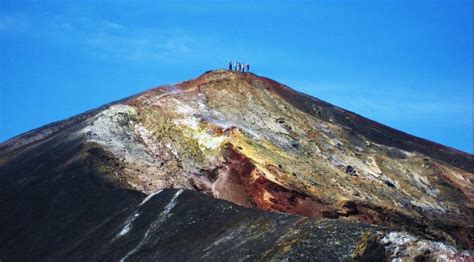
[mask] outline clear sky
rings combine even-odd
[[[226,67],[229,59],[250,63],[255,73],[269,77],[306,93],[403,131],[469,152],[473,153],[472,28],[472,4],[471,0],[419,1],[367,0],[333,1],[122,1],[0,1],[0,142],[39,126],[68,117],[155,86],[191,79],[210,69]]]

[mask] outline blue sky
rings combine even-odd
[[[225,67],[230,59],[251,63],[254,73],[280,81],[296,89],[400,130],[472,153],[473,149],[472,32],[472,2],[467,0],[378,1],[166,1],[14,1],[0,0],[0,142],[53,121],[60,120],[158,85],[178,82],[196,77],[207,70]]]

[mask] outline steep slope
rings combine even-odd
[[[146,196],[167,188],[190,189],[246,207],[312,217],[320,217],[379,225],[392,230],[407,231],[425,238],[449,243],[464,248],[473,248],[474,220],[473,156],[400,132],[293,90],[272,80],[255,75],[219,70],[206,73],[197,79],[170,86],[163,86],[63,121],[43,127],[3,143],[0,148],[0,204],[3,208],[0,223],[5,230],[0,235],[0,255],[21,246],[22,241],[39,242],[45,238],[74,247],[89,237],[89,229],[91,235],[107,231],[103,226],[112,218],[134,208]],[[53,224],[48,222],[52,215],[62,218]],[[41,256],[62,257],[62,255],[41,253]],[[69,236],[82,236],[78,242]],[[39,234],[31,234],[44,225]]]

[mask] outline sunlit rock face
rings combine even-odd
[[[406,134],[382,125],[317,99],[295,91],[275,81],[252,74],[218,70],[203,74],[197,79],[168,86],[163,86],[91,111],[70,119],[52,124],[17,137],[0,145],[0,178],[7,197],[3,199],[14,209],[15,201],[23,203],[34,196],[29,187],[38,187],[37,180],[53,184],[67,176],[80,177],[87,173],[108,187],[135,193],[139,199],[146,196],[157,197],[162,190],[172,188],[199,191],[211,197],[228,201],[243,207],[303,216],[367,223],[385,228],[386,235],[373,233],[370,239],[384,246],[386,258],[425,256],[468,257],[470,253],[461,253],[461,249],[473,249],[474,233],[474,171],[472,155]],[[419,254],[408,248],[406,244],[434,246],[437,240],[442,247]],[[405,253],[396,254],[392,252],[397,245],[405,247]],[[61,199],[55,189],[47,188],[54,198]],[[350,253],[354,259],[368,254],[361,252]],[[18,226],[14,220],[6,218],[5,225]],[[28,190],[29,197],[18,197],[22,190]],[[75,180],[67,181],[67,187],[75,187]],[[13,229],[5,233],[5,238],[15,233]],[[124,235],[131,229],[124,227],[120,231]],[[69,194],[68,188],[62,188],[63,194]],[[101,194],[98,188],[95,197]]]

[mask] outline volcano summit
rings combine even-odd
[[[270,79],[236,71],[217,70],[208,72],[194,80],[155,88],[137,95],[34,130],[0,144],[0,261],[37,260],[206,260],[226,261],[230,260],[375,261],[398,259],[455,259],[471,261],[474,244],[474,168],[472,155],[401,132],[294,90]]]

